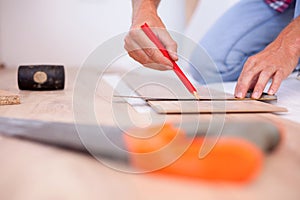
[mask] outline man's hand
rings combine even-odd
[[[125,38],[125,48],[128,52],[131,57],[145,66],[153,69],[162,70],[169,70],[173,68],[172,62],[168,59],[162,55],[162,54],[152,42],[145,34],[141,29],[141,25],[142,25],[146,22],[150,26],[152,30],[158,37],[170,55],[173,60],[178,60],[177,51],[177,44],[171,37],[157,13],[157,9],[159,2],[158,0],[133,0],[133,14],[132,25],[130,30],[128,34]]]
[[[235,91],[235,96],[238,98],[244,98],[246,94],[249,89],[253,89],[252,98],[258,99],[261,95],[268,82],[268,81],[272,79],[272,83],[268,91],[268,94],[272,95],[276,93],[279,88],[281,83],[293,70],[297,65],[299,61],[300,53],[300,17],[298,17],[282,31],[276,40],[275,40],[262,51],[259,53],[249,58],[246,62],[239,78],[237,84]]]

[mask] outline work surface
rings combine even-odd
[[[280,147],[273,153],[266,157],[262,171],[256,179],[245,185],[239,185],[223,183],[214,183],[196,180],[180,179],[167,176],[139,175],[127,174],[108,168],[89,155],[18,139],[0,136],[0,199],[20,199],[24,200],[41,199],[122,199],[240,199],[281,199],[298,200],[300,196],[299,186],[300,182],[300,138],[299,134],[300,124],[282,118],[273,114],[229,114],[222,116],[227,121],[237,122],[244,121],[270,121],[275,123],[285,130],[285,137]],[[38,92],[18,91],[16,83],[16,70],[0,69],[0,88],[21,94],[21,104],[12,106],[0,106],[0,116],[27,119],[64,122],[74,122],[72,102],[73,98],[73,88],[76,71],[67,69],[67,87],[64,91]],[[112,103],[112,90],[104,82],[95,94],[95,113],[98,120],[105,124],[113,124],[116,120],[116,113],[121,115],[123,111],[127,111],[137,126],[146,126],[151,120],[158,123],[164,121],[179,122],[183,120],[189,121],[198,120],[202,122],[208,122],[217,115],[188,115],[183,119],[181,115],[171,115],[166,117],[152,113],[138,113],[125,102]]]

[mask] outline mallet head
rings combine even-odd
[[[24,66],[19,66],[18,71],[18,85],[20,90],[33,90],[37,91],[54,90],[60,90],[64,89],[65,77],[65,75],[64,66],[60,65],[22,65]]]

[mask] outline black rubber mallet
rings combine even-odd
[[[64,66],[62,65],[23,65],[18,67],[18,86],[20,90],[44,91],[55,90],[62,90],[64,89],[65,81],[65,73]]]

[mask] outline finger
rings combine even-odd
[[[149,59],[149,58],[145,53],[144,51],[140,49],[140,48],[130,37],[126,37],[125,39],[125,43],[124,47],[127,52],[128,52],[129,56],[138,62],[142,63],[140,64],[145,64],[153,62]]]
[[[261,96],[269,80],[270,80],[274,73],[273,69],[272,71],[263,71],[261,72],[254,88],[253,93],[251,97],[255,99],[259,99]]]
[[[270,95],[274,95],[278,90],[280,86],[280,85],[284,78],[283,79],[283,74],[281,72],[277,71],[273,77],[272,83],[268,91],[269,96]]]
[[[145,66],[145,67],[161,71],[165,71],[170,69],[168,68],[166,68],[166,66],[155,63],[148,63],[143,65]]]
[[[162,65],[173,67],[173,65],[171,61],[167,58],[163,56],[163,55],[160,51],[155,45],[147,36],[147,35],[142,32],[142,30],[138,29],[130,32],[130,36],[148,56],[150,60],[152,60],[156,63]]]
[[[172,38],[168,32],[164,30],[160,30],[158,35],[159,37],[159,38],[165,46],[165,47],[172,59],[172,60],[176,61],[178,60],[177,49],[178,48],[177,44]]]
[[[135,51],[130,51],[128,52],[129,56],[138,62],[144,65],[147,64],[152,63],[151,59],[150,61],[149,58],[144,52],[145,51],[139,50],[133,50]]]
[[[235,96],[238,98],[245,98],[246,94],[249,89],[252,82],[255,78],[259,72],[255,72],[254,70],[250,70],[254,68],[255,64],[256,63],[248,59],[246,62],[239,78],[235,89]]]
[[[256,84],[258,80],[259,76],[257,74],[252,80],[249,87],[248,91],[251,90],[253,91]]]
[[[153,69],[162,71],[169,70],[171,69],[167,66],[154,63],[154,61],[150,60],[148,56],[143,50],[141,50],[135,42],[131,40],[127,40],[129,41],[125,41],[125,48],[128,52],[129,56],[131,57],[138,62],[144,65],[145,67]]]

